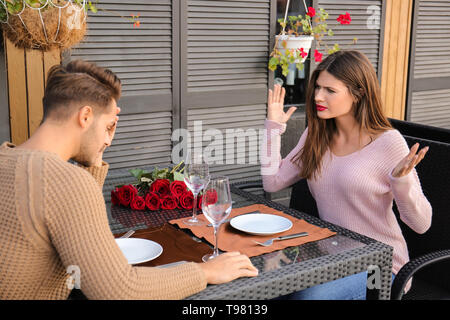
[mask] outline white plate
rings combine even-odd
[[[244,214],[233,218],[230,221],[231,226],[239,230],[250,234],[259,235],[269,235],[283,232],[288,230],[292,227],[292,223],[289,219],[276,215],[258,213],[260,214]]]
[[[119,247],[127,259],[129,264],[136,264],[145,262],[150,261],[160,256],[163,251],[163,249],[161,245],[153,241],[144,239],[136,238],[126,238],[122,239],[118,238],[119,239],[115,239]]]

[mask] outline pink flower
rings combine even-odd
[[[321,53],[316,49],[314,54],[315,62],[321,62],[322,60],[322,58],[323,54]]]
[[[316,12],[314,8],[312,7],[308,7],[308,12],[306,14],[312,18],[313,17],[316,15]]]
[[[349,13],[347,11],[344,16],[344,14],[341,14],[337,19],[338,23],[339,21],[341,25],[350,24],[351,20],[351,17]]]

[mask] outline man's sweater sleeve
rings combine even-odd
[[[81,290],[90,299],[180,299],[199,292],[206,287],[206,281],[204,273],[196,263],[188,263],[169,268],[134,267],[130,266],[117,244],[109,227],[104,199],[98,185],[90,174],[81,168],[49,159],[44,170],[46,179],[44,183],[45,191],[45,218],[52,243],[59,255],[64,267],[74,265],[80,267],[81,277]]]

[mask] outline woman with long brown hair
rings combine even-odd
[[[325,58],[312,74],[306,96],[307,126],[297,145],[284,160],[280,157],[281,134],[286,130],[286,123],[295,110],[293,106],[285,113],[283,109],[285,90],[277,85],[269,93],[267,118],[265,124],[267,131],[262,146],[261,171],[265,192],[276,192],[293,184],[302,178],[306,178],[311,192],[316,201],[320,218],[390,245],[394,248],[392,276],[409,260],[406,243],[392,209],[394,199],[402,220],[417,233],[424,233],[431,224],[432,208],[422,191],[415,167],[427,153],[428,147],[422,148],[418,153],[418,143],[409,149],[402,135],[390,125],[382,110],[380,88],[375,71],[367,57],[359,51],[339,51]],[[305,299],[365,299],[366,275],[356,275],[294,293],[294,298]]]

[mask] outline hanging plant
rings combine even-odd
[[[17,47],[29,49],[38,49],[46,51],[56,48],[63,49],[69,48],[82,40],[86,32],[86,25],[87,9],[95,10],[91,2],[83,0],[0,0],[0,20],[6,35]]]
[[[307,12],[305,16],[300,15],[296,16],[287,16],[289,5],[288,0],[284,19],[277,19],[282,29],[280,33],[275,39],[275,44],[270,56],[268,67],[270,70],[275,71],[279,65],[284,76],[287,76],[289,72],[289,65],[295,63],[298,70],[303,70],[305,61],[309,54],[310,49],[314,40],[316,41],[316,49],[314,53],[314,58],[316,62],[321,62],[323,54],[320,51],[321,40],[325,35],[332,36],[334,35],[333,31],[329,28],[326,22],[329,15],[322,7],[317,11],[312,7],[305,8]],[[350,14],[346,13],[345,15],[341,15],[337,20],[342,24],[350,24],[351,19]],[[341,49],[337,43],[331,48],[326,48],[329,55]]]
[[[84,37],[86,33],[86,28],[87,10],[97,13],[97,8],[91,1],[83,0],[0,0],[0,22],[5,32],[6,37],[18,47],[29,49],[37,49],[45,51],[56,49],[64,50],[73,46],[80,42]],[[140,27],[139,14],[133,15],[126,19],[132,22],[134,27]],[[113,14],[118,15],[114,12],[107,11]]]

